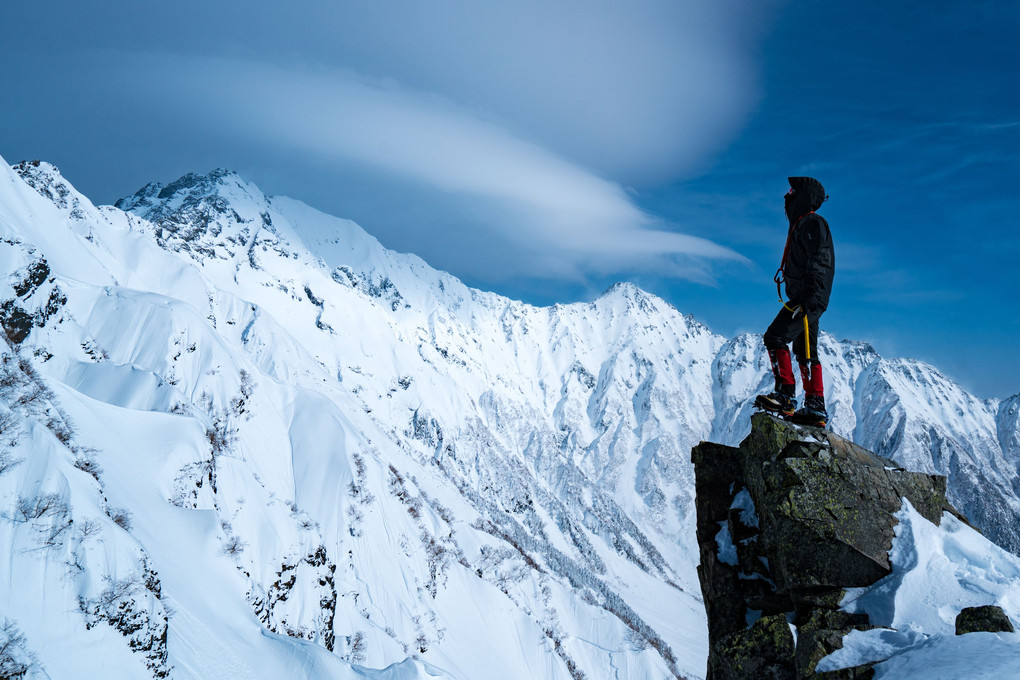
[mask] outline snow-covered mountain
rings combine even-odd
[[[698,583],[690,448],[704,438],[736,444],[749,429],[749,398],[771,382],[758,336],[727,339],[631,284],[618,284],[591,303],[538,308],[473,289],[415,257],[388,251],[355,224],[263,192],[226,170],[147,186],[113,206],[95,206],[46,163],[0,167],[0,321],[6,331],[0,387],[0,549],[9,568],[0,572],[0,638],[31,677],[318,678],[379,677],[517,678],[704,677],[707,637]],[[1001,402],[975,399],[928,364],[880,357],[867,344],[821,338],[833,430],[915,469],[948,475],[952,501],[1006,548],[1019,551],[1017,469],[1020,462],[1020,395]]]

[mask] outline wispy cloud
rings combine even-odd
[[[489,220],[520,253],[544,254],[505,268],[508,275],[523,272],[546,276],[576,276],[588,268],[600,273],[631,270],[651,263],[680,275],[698,270],[680,263],[689,258],[742,259],[738,254],[707,239],[682,234],[638,208],[623,188],[443,97],[408,90],[390,82],[369,80],[349,70],[304,70],[222,58],[177,58],[149,56],[130,60],[131,77],[164,105],[216,129],[218,134],[237,134],[253,145],[273,145],[284,151],[312,154],[346,163],[355,162],[431,186],[436,190],[488,202],[495,219]]]

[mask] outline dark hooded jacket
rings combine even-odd
[[[820,207],[827,197],[821,183],[811,177],[789,177],[789,183],[794,192],[786,198],[786,213],[790,221],[790,229],[788,233],[788,246],[784,274],[787,295],[791,302],[801,305],[805,310],[818,314],[826,310],[831,292],[834,275],[835,262],[833,245],[829,226],[825,219],[814,212]]]

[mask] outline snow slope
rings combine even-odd
[[[748,430],[747,398],[769,382],[758,337],[726,339],[631,284],[617,284],[592,303],[537,308],[470,288],[412,256],[390,252],[357,226],[286,198],[270,197],[226,170],[149,186],[111,206],[95,207],[45,162],[0,170],[0,257],[9,276],[0,292],[0,315],[10,339],[2,348],[12,387],[0,393],[0,429],[11,466],[0,466],[0,545],[12,568],[0,574],[5,617],[23,633],[19,646],[39,657],[32,673],[81,677],[408,677],[493,678],[703,677],[707,652],[704,613],[696,580],[691,447],[702,439],[737,442]],[[949,474],[952,498],[978,525],[1014,551],[1020,546],[1014,485],[1019,454],[1016,400],[979,402],[926,364],[880,358],[869,346],[822,337],[834,430],[915,468]],[[57,510],[35,508],[37,499],[53,501]]]

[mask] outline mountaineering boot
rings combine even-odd
[[[825,408],[824,397],[813,395],[808,395],[805,399],[805,406],[787,417],[789,421],[797,424],[808,425],[819,427],[825,427],[827,420],[827,413]]]
[[[775,390],[767,395],[758,395],[753,405],[764,410],[786,416],[792,414],[798,405],[794,397],[795,389],[790,353],[785,347],[767,350],[775,380]]]
[[[764,410],[788,417],[793,415],[797,405],[796,399],[782,390],[777,390],[768,394],[757,396],[754,405]]]

